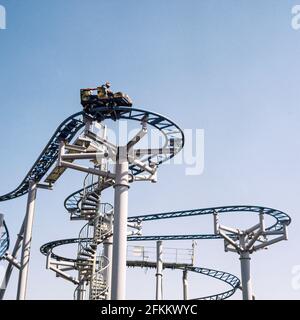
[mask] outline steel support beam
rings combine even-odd
[[[22,268],[21,267],[21,266],[18,260],[14,257],[8,252],[6,252],[4,258],[6,260],[10,263],[12,263],[12,265],[18,269]]]
[[[12,272],[14,265],[12,261],[9,261],[9,263],[6,269],[6,270],[0,289],[0,300],[3,300],[7,286],[9,282]],[[14,248],[13,247],[12,257],[16,258],[16,257],[21,246],[21,243],[23,239],[24,228],[25,224],[25,218],[20,229],[20,231],[18,235],[17,234],[17,239]]]
[[[183,270],[183,279],[182,277],[183,283],[183,300],[188,300],[188,277],[187,279],[188,272],[187,270]]]
[[[104,279],[106,282],[108,288],[106,300],[111,300],[111,295],[112,275],[112,270],[113,250],[113,236],[108,237],[103,243],[104,251],[104,256],[108,258],[109,263],[104,273]]]
[[[252,295],[253,297],[252,291],[252,287],[250,269],[250,260],[251,260],[250,256],[249,251],[245,251],[247,252],[242,252],[240,255],[241,272],[242,290],[243,300],[252,300]]]
[[[163,285],[162,281],[163,273],[163,262],[162,253],[163,255],[162,241],[157,241],[157,247],[156,251],[157,255],[157,264],[156,269],[157,267],[156,276],[156,300],[162,300],[163,298]]]
[[[117,162],[115,166],[116,168],[116,173],[114,189],[115,189],[114,202],[114,234],[113,245],[112,286],[112,300],[124,300],[126,293],[126,263],[127,241],[127,228],[128,206],[128,194],[129,186],[128,182],[129,176],[127,156],[127,151],[124,147],[119,149]]]
[[[69,275],[58,268],[54,267],[55,266],[50,266],[50,268],[49,269],[55,272],[57,276],[69,281],[76,285],[79,285],[79,281],[75,278]]]
[[[35,208],[35,204],[37,188],[37,184],[33,181],[29,181],[29,188],[27,206],[27,210],[25,220],[24,238],[23,241],[22,246],[21,267],[19,275],[18,289],[17,296],[17,300],[25,300],[26,298],[27,283],[28,277],[29,266],[31,246],[32,236],[32,230]]]

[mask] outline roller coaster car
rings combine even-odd
[[[93,108],[98,107],[104,106],[109,107],[115,107],[122,106],[131,107],[132,105],[132,101],[129,96],[121,92],[117,92],[115,93],[109,92],[107,95],[101,96],[93,94],[94,89],[81,89],[81,103],[85,111],[90,112]]]
[[[131,107],[132,105],[132,101],[130,97],[128,95],[121,92],[118,92],[114,93],[112,98],[114,103],[118,106],[124,106]]]

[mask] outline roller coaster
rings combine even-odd
[[[13,268],[19,269],[19,277],[17,299],[26,299],[26,292],[30,254],[31,236],[37,189],[44,188],[51,190],[67,169],[79,171],[86,174],[81,188],[67,197],[64,203],[65,209],[70,215],[70,220],[81,220],[85,222],[77,237],[70,239],[63,239],[50,242],[41,247],[41,253],[45,255],[47,260],[47,268],[63,279],[75,284],[74,299],[81,300],[85,299],[94,300],[125,299],[126,277],[126,267],[158,267],[163,255],[158,256],[157,261],[133,261],[126,258],[127,242],[183,240],[210,240],[225,239],[225,251],[234,251],[240,255],[241,262],[242,284],[236,276],[229,273],[184,263],[162,263],[158,275],[162,275],[162,270],[167,268],[181,270],[185,274],[192,272],[222,281],[230,287],[227,291],[199,298],[203,300],[222,300],[230,297],[239,289],[243,289],[243,299],[253,299],[250,277],[250,254],[276,242],[287,239],[287,227],[291,222],[291,218],[284,212],[271,208],[247,205],[206,208],[132,216],[128,217],[128,194],[129,184],[138,181],[156,182],[158,167],[178,154],[184,146],[184,133],[174,122],[163,116],[156,113],[127,106],[96,105],[88,113],[84,111],[74,114],[61,123],[38,158],[21,183],[15,190],[0,197],[0,202],[11,200],[28,194],[28,198],[26,214],[12,253],[9,253],[9,234],[5,221],[1,224],[0,243],[0,259],[9,261],[2,285],[0,298],[3,299]],[[143,235],[142,226],[149,221],[159,221],[165,219],[189,218],[210,215],[214,217],[215,229],[213,234],[185,234]],[[121,120],[137,123],[142,127],[123,147],[108,140],[106,121],[112,121],[117,123]],[[218,216],[232,213],[252,213],[260,219],[258,224],[246,230],[234,229],[220,225]],[[148,133],[148,127],[155,131],[163,142],[154,147],[135,148]],[[75,257],[67,257],[57,254],[56,248],[71,244],[78,246],[77,252]],[[102,201],[104,190],[114,187],[115,202],[113,206]],[[264,215],[272,217],[274,223],[265,228]],[[157,289],[162,285],[162,279],[158,276]],[[89,166],[82,165],[82,161],[89,161]],[[17,257],[22,243],[21,258]]]

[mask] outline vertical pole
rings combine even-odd
[[[108,266],[105,271],[104,274],[104,278],[106,282],[108,289],[106,300],[110,300],[111,298],[111,290],[112,274],[112,270],[113,250],[113,236],[111,236],[105,240],[103,244],[104,248],[104,255],[108,260]],[[110,220],[110,226],[112,229],[112,220],[113,216],[112,214],[109,216]]]
[[[156,282],[156,300],[162,300],[163,296],[163,288],[162,281],[163,271],[163,267],[162,252],[163,254],[162,245],[162,241],[157,241],[157,263]]]
[[[188,281],[187,276],[188,272],[189,271],[185,270],[183,272],[183,279],[182,277],[183,283],[183,300],[188,300]]]
[[[250,256],[249,251],[245,251],[247,252],[241,252],[240,256],[242,285],[242,290],[243,300],[252,300],[252,286],[250,272]]]
[[[125,300],[126,288],[126,263],[127,241],[127,228],[128,206],[128,191],[129,187],[128,180],[128,172],[127,147],[119,147],[116,168],[116,173],[114,189],[115,189],[114,206],[114,229],[113,252],[112,279],[112,300]]]
[[[27,210],[25,220],[25,224],[24,237],[22,246],[21,267],[19,275],[18,288],[17,296],[17,300],[26,300],[26,293],[28,276],[30,256],[31,247],[32,233],[32,229],[34,216],[37,185],[32,179],[29,183],[29,188],[27,206]]]
[[[84,300],[84,296],[85,292],[84,284],[81,280],[83,279],[81,278],[79,278],[79,280],[81,283],[78,288],[77,291],[77,300]]]
[[[100,216],[98,211],[98,216],[94,219],[93,232],[93,239],[91,243],[90,241],[90,245],[95,245],[95,253],[91,256],[88,259],[88,263],[92,262],[90,279],[89,284],[89,300],[93,300],[94,299],[93,294],[95,288],[98,288],[98,284],[96,272],[97,266],[97,242],[98,244],[97,230],[102,222],[102,218]],[[87,230],[88,235],[90,234],[89,229],[90,231],[90,225],[89,227],[88,225]],[[94,183],[93,179],[93,175],[92,178],[92,184]]]
[[[78,300],[84,300],[84,290],[83,285],[84,287],[83,277],[82,273],[81,268],[79,268],[78,273],[78,279],[79,283],[76,289],[76,295],[74,295],[74,301],[75,299]]]
[[[5,275],[2,282],[0,289],[0,300],[3,300],[8,283],[10,279],[13,268],[14,267],[11,261],[10,261],[6,269]],[[15,245],[13,249],[12,255],[15,259],[21,246],[21,243],[23,239],[24,228],[25,224],[25,218],[20,229],[20,231],[18,235],[17,234],[17,239]]]

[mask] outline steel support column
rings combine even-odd
[[[6,270],[0,289],[0,300],[3,300],[7,286],[9,282],[11,275],[12,271],[14,267],[13,263],[10,260],[9,263],[6,269]],[[16,258],[17,256],[17,254],[21,246],[21,243],[23,239],[23,235],[24,231],[25,220],[24,220],[20,229],[20,231],[18,235],[17,234],[17,239],[14,248],[13,247],[12,257]]]
[[[28,197],[26,214],[25,221],[24,236],[22,246],[21,267],[19,275],[18,288],[17,296],[17,300],[25,300],[26,298],[27,283],[28,277],[29,266],[31,246],[32,236],[32,230],[35,208],[35,204],[37,188],[37,184],[33,181],[30,181],[29,184]]]
[[[188,272],[189,271],[185,270],[183,272],[183,279],[182,277],[183,283],[183,300],[188,300],[188,280],[187,278]]]
[[[157,262],[156,281],[156,300],[162,300],[163,298],[163,286],[162,282],[163,272],[163,261],[162,256],[163,252],[162,245],[162,241],[157,241]]]
[[[79,286],[79,288],[77,290],[77,294],[76,299],[79,300],[84,300],[84,296],[85,292],[86,291],[84,287],[84,283],[80,283]]]
[[[106,282],[108,289],[106,300],[111,300],[111,295],[112,275],[112,270],[113,250],[113,235],[110,236],[110,237],[106,239],[103,243],[104,251],[104,255],[108,260],[109,264],[104,273],[104,279]],[[110,223],[111,228],[112,226],[112,215],[110,215],[111,222]]]
[[[112,300],[124,300],[126,292],[126,264],[127,242],[127,228],[128,206],[128,191],[129,187],[128,180],[128,167],[127,152],[126,148],[119,148],[118,157],[116,165],[116,173],[114,189],[115,189],[114,204],[114,228],[113,251],[112,280]]]
[[[253,299],[252,294],[252,287],[250,271],[250,256],[249,251],[244,251],[246,252],[241,252],[240,257],[241,268],[241,272],[242,290],[243,300],[251,300]]]

